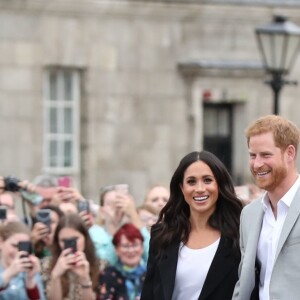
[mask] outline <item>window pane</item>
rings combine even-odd
[[[50,100],[54,101],[57,100],[58,96],[58,80],[57,73],[55,72],[50,72],[49,81],[50,79],[49,86],[49,94]]]
[[[55,108],[50,108],[49,112],[50,116],[49,115],[50,129],[50,133],[56,133],[58,132],[57,129],[58,120],[57,115],[57,109]]]
[[[68,167],[72,166],[72,142],[70,141],[65,141],[64,146],[64,167]]]
[[[50,141],[49,148],[49,154],[50,166],[52,167],[56,167],[58,162],[57,151],[57,142],[55,141]]]
[[[65,108],[64,111],[64,133],[72,134],[71,133],[73,132],[72,127],[73,129],[72,116],[72,109],[70,108]]]
[[[63,79],[64,77],[64,100],[67,101],[72,101],[73,97],[72,92],[72,73],[68,71],[65,71],[64,74]]]

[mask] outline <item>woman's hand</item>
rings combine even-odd
[[[71,202],[75,203],[81,199],[83,198],[83,197],[79,191],[75,188],[71,187],[58,187],[57,190],[56,195],[55,193],[56,202],[60,203],[63,202]]]
[[[92,214],[86,211],[83,211],[79,213],[79,215],[83,221],[87,229],[89,229],[92,225],[93,227],[94,221]]]
[[[52,277],[54,278],[58,278],[62,276],[66,271],[71,269],[74,265],[75,261],[75,256],[72,252],[72,249],[70,248],[66,249],[64,249],[61,253],[52,271]]]
[[[34,245],[39,241],[41,240],[45,240],[48,237],[49,233],[49,227],[46,225],[40,222],[38,222],[33,225],[33,226],[31,234],[31,239]]]
[[[29,271],[32,267],[32,264],[31,259],[25,251],[21,251],[16,254],[16,255],[14,259],[8,267],[4,270],[3,274],[3,278],[4,282],[8,284],[11,279],[21,272],[25,272]]]
[[[30,289],[34,288],[36,286],[35,275],[41,271],[41,268],[39,259],[34,255],[31,255],[28,257],[31,264],[31,267],[26,269],[27,276],[26,279],[26,287]]]
[[[77,251],[75,254],[75,263],[72,268],[72,271],[79,276],[80,279],[85,281],[89,279],[90,277],[89,273],[90,271],[90,267],[89,263],[86,258],[85,254],[81,251]]]

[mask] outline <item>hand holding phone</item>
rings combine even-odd
[[[49,234],[51,231],[51,210],[49,209],[41,209],[37,211],[36,216],[37,221],[42,223],[48,226],[49,230]]]

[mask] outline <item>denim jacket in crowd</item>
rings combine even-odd
[[[26,277],[26,272],[22,272],[18,274],[18,275],[11,279],[8,286],[4,289],[0,291],[0,299],[3,300],[28,300],[25,283]],[[39,290],[40,300],[46,300],[44,293],[44,290],[40,274],[36,274],[35,276],[35,280],[37,284],[38,290]],[[3,275],[4,269],[0,264],[0,287],[3,287]]]

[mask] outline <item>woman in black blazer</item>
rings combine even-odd
[[[161,212],[157,223],[152,228],[147,272],[141,297],[142,300],[231,300],[234,287],[238,277],[238,267],[240,259],[239,244],[239,219],[242,208],[242,203],[236,196],[232,180],[223,163],[212,153],[205,151],[191,152],[182,159],[171,180],[170,187],[170,199]]]

